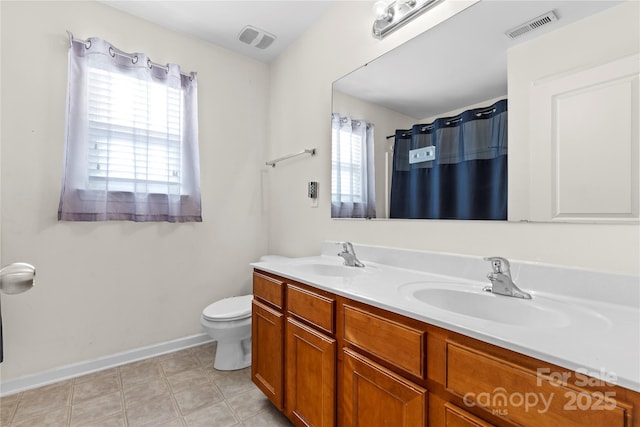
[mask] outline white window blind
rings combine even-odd
[[[362,200],[363,152],[362,147],[363,141],[360,135],[352,131],[351,126],[341,126],[340,129],[333,129],[333,133],[339,133],[339,135],[334,135],[332,139],[332,198],[335,201],[346,202],[355,202],[360,203]]]
[[[181,91],[158,83],[141,80],[128,76],[91,67],[89,71],[88,94],[89,133],[88,168],[88,188],[98,190],[124,191],[169,194],[180,194],[181,150],[182,96]]]

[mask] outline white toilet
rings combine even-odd
[[[201,323],[208,335],[218,342],[214,363],[214,368],[220,370],[236,370],[251,366],[251,303],[253,294],[222,299],[207,306],[203,311],[201,317]],[[260,258],[260,262],[287,262],[291,258],[275,255],[265,255]]]
[[[251,366],[251,308],[252,294],[222,299],[207,306],[202,312],[201,323],[208,335],[218,342],[214,363],[214,368],[220,370],[236,370]]]

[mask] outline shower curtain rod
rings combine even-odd
[[[135,64],[137,61],[137,55],[124,52],[116,48],[110,48],[110,52],[112,56],[117,55],[122,56],[131,59]],[[70,45],[74,42],[84,44],[87,49],[91,47],[91,41],[75,38],[71,32],[67,30]],[[149,59],[147,63],[150,69],[152,67],[161,68],[168,72],[169,70],[168,66],[160,64],[154,62]],[[188,74],[180,72],[180,74],[192,80],[194,72]]]
[[[476,117],[479,117],[483,115],[490,114],[496,111],[496,108],[489,107],[487,110],[481,111],[475,113]],[[462,114],[451,117],[449,121],[446,122],[446,125],[451,125],[449,124],[458,122],[462,120]],[[429,130],[433,129],[433,125],[425,125],[422,130]],[[412,134],[412,130],[408,130],[403,136],[410,135]],[[385,138],[388,139],[395,138],[395,135],[390,135]]]
[[[412,135],[413,134],[412,130],[407,130],[409,131],[404,132],[402,136]],[[393,135],[386,136],[386,140],[387,139],[395,138],[395,134]],[[427,130],[426,128],[422,130]]]

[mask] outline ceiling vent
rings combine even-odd
[[[276,36],[265,31],[249,25],[242,30],[238,36],[239,40],[244,43],[255,47],[259,49],[265,49],[271,45],[276,38]]]
[[[558,20],[559,19],[555,11],[555,10],[546,13],[525,23],[518,26],[510,30],[505,33],[508,37],[514,39],[534,30]]]

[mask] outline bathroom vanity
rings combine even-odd
[[[528,282],[554,270],[549,266],[514,264],[514,271],[520,287],[532,291],[531,301],[507,301],[504,296],[475,294],[491,266],[478,258],[363,247],[356,248],[366,267],[345,267],[335,253],[335,244],[326,242],[321,256],[295,259],[288,262],[254,263],[254,293],[252,327],[252,377],[254,382],[295,425],[332,426],[585,426],[640,426],[640,388],[637,289],[632,289],[634,277],[555,269],[555,273],[564,282],[582,281],[582,291],[594,293],[590,284],[609,276],[610,291],[628,294],[594,302],[577,298],[575,286],[552,283],[535,287]],[[473,309],[486,302],[488,310],[485,314]],[[452,306],[443,305],[449,297],[457,302]],[[557,298],[547,295],[551,289],[558,292]]]

